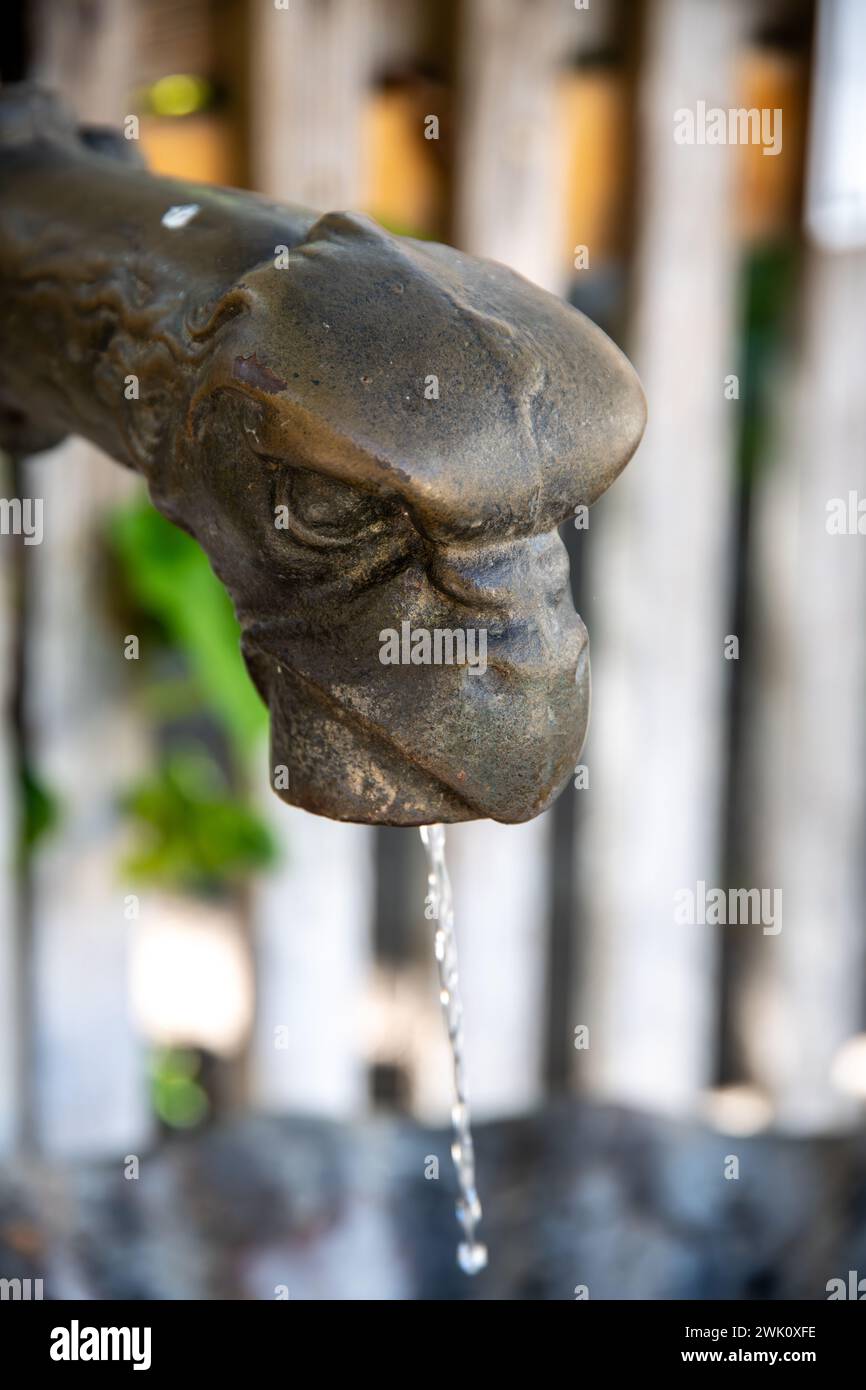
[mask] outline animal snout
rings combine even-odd
[[[438,549],[428,567],[430,581],[441,593],[463,605],[470,607],[480,616],[487,612],[503,615],[528,615],[542,607],[559,607],[569,591],[569,556],[559,536],[554,534],[482,546],[446,546]]]

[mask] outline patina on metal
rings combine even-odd
[[[604,491],[629,460],[643,432],[646,403],[635,373],[621,352],[583,315],[506,268],[439,245],[391,235],[364,216],[276,205],[255,196],[148,175],[120,136],[78,129],[47,93],[14,86],[0,95],[0,444],[31,453],[79,433],[146,478],[155,506],[200,542],[236,604],[247,666],[271,714],[273,766],[289,769],[283,799],[333,819],[411,825],[486,817],[516,823],[542,812],[568,779],[585,738],[590,688],[586,630],[570,602],[568,559],[557,527]],[[463,664],[382,664],[383,633],[486,633],[486,670]]]

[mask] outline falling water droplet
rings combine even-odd
[[[486,1267],[487,1261],[487,1249],[482,1243],[474,1242],[461,1242],[458,1247],[458,1263],[461,1269],[468,1275],[473,1275]]]
[[[457,1248],[457,1264],[467,1275],[474,1275],[487,1265],[487,1251],[485,1245],[476,1239],[476,1229],[483,1213],[475,1185],[474,1151],[465,1081],[465,1061],[463,1048],[462,1003],[459,987],[458,961],[450,880],[445,861],[445,830],[442,824],[421,827],[421,836],[427,854],[428,868],[428,893],[437,927],[434,939],[434,954],[438,965],[441,1003],[451,1050],[456,1100],[452,1109],[453,1141],[451,1149],[460,1194],[456,1206],[457,1217],[465,1236]]]

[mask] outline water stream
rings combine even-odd
[[[487,1251],[485,1245],[477,1240],[476,1234],[482,1211],[475,1184],[474,1152],[466,1087],[463,1030],[463,1012],[460,988],[451,886],[445,858],[445,828],[441,823],[420,828],[428,863],[428,911],[436,924],[434,947],[440,981],[440,996],[452,1057],[455,1098],[452,1113],[453,1139],[451,1151],[460,1192],[455,1210],[465,1238],[458,1244],[457,1261],[466,1274],[475,1274],[487,1265]]]

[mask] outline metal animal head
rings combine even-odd
[[[248,667],[270,710],[275,785],[285,800],[337,819],[409,825],[487,817],[508,822],[527,820],[549,805],[578,759],[587,724],[590,688],[586,630],[571,605],[567,554],[557,528],[580,504],[589,506],[623,469],[643,434],[646,402],[632,367],[607,337],[581,314],[504,267],[440,246],[392,236],[364,217],[278,209],[250,197],[181,185],[113,167],[112,229],[99,249],[115,292],[115,337],[102,332],[97,391],[112,421],[111,431],[93,426],[83,400],[75,426],[146,473],[156,505],[197,537],[235,600]],[[83,290],[66,282],[63,320],[88,324],[84,360],[102,322],[91,320],[93,265]],[[144,367],[142,394],[151,404],[136,417],[122,402],[119,384],[136,363]],[[149,225],[118,245],[117,213],[129,199],[129,220]],[[91,150],[79,157],[92,186],[109,157]],[[96,211],[81,238],[100,237]],[[165,220],[170,206],[194,210]]]
[[[244,633],[244,655],[272,715],[273,765],[288,768],[288,800],[335,818],[409,824],[486,817],[519,822],[543,810],[570,774],[583,742],[589,710],[588,637],[570,599],[568,556],[556,529],[581,504],[590,505],[626,464],[642,434],[646,406],[633,369],[602,332],[575,311],[508,270],[446,248],[391,236],[365,218],[332,213],[320,219],[279,268],[272,263],[249,272],[215,312],[232,315],[190,401],[183,441],[154,495],[197,534],[234,596]]]

